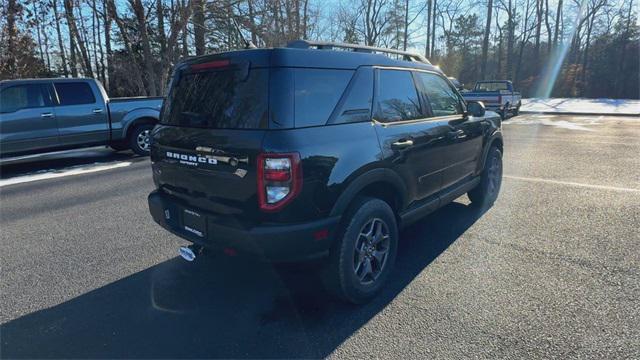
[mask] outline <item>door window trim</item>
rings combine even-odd
[[[458,91],[444,75],[432,70],[421,69],[408,67],[377,66],[373,66],[374,74],[374,97],[372,107],[372,122],[383,127],[408,124],[412,124],[420,122],[443,121],[448,121],[457,120],[466,116],[466,104]],[[423,99],[426,95],[422,89],[422,85],[418,84],[413,73],[418,72],[433,74],[445,80],[457,96],[463,110],[462,114],[434,116],[410,120],[406,120],[391,122],[384,122],[376,119],[375,114],[375,108],[377,104],[378,86],[377,75],[379,69],[386,70],[400,70],[412,72],[412,76],[421,104],[423,112],[428,108],[430,115],[432,115],[430,103],[427,104],[428,106],[423,105],[423,102],[429,98]]]
[[[417,69],[416,72],[420,72],[430,74],[437,76],[443,80],[450,88],[456,96],[461,109],[462,109],[462,113],[458,114],[450,115],[434,116],[430,119],[435,119],[446,120],[453,117],[453,119],[460,118],[460,117],[464,118],[467,116],[467,112],[466,103],[463,98],[458,91],[452,84],[450,80],[441,74],[437,72],[425,70]],[[428,95],[423,87],[422,82],[418,86],[420,87],[422,94],[426,99],[429,104],[429,109],[432,115],[433,114],[430,101]]]
[[[379,74],[381,70],[404,71],[408,72],[410,76],[420,104],[420,116],[425,116],[425,105],[416,82],[411,68],[394,67],[374,66],[373,69],[374,73],[373,98],[371,115],[372,121],[376,124],[388,125],[397,124],[404,124],[420,122],[430,118],[426,117],[423,117],[415,119],[403,120],[387,122],[376,119],[378,110],[379,90]]]

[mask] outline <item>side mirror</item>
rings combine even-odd
[[[467,112],[471,115],[475,117],[481,117],[485,115],[486,111],[484,104],[480,101],[468,101],[467,104]]]

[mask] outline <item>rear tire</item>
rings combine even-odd
[[[485,210],[491,207],[497,199],[500,190],[502,179],[502,153],[496,146],[492,146],[489,151],[485,163],[485,167],[481,175],[481,181],[475,188],[468,192],[468,196],[472,203],[480,207]]]
[[[337,234],[339,236],[331,250],[329,258],[323,269],[323,279],[328,290],[337,297],[348,302],[359,304],[366,302],[374,297],[384,286],[394,265],[397,251],[398,231],[394,212],[386,202],[375,198],[360,198],[345,215],[346,222]]]
[[[135,127],[131,132],[128,137],[129,145],[132,151],[139,155],[145,156],[149,155],[150,151],[150,135],[152,128],[153,130],[154,125],[150,124],[143,124]]]

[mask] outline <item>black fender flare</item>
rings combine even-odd
[[[480,164],[478,171],[479,175],[484,169],[485,164],[486,160],[489,150],[493,145],[498,143],[502,145],[500,147],[502,152],[503,142],[503,138],[502,133],[498,131],[499,132],[495,132],[491,137],[490,136],[486,143],[487,145],[484,147]]]
[[[331,211],[330,216],[338,216],[343,214],[348,208],[351,203],[362,190],[369,185],[380,182],[386,183],[393,187],[393,189],[399,193],[400,204],[398,204],[400,209],[404,208],[406,206],[407,196],[407,186],[399,175],[389,168],[377,168],[368,171],[360,175],[348,184],[346,188],[339,196]]]

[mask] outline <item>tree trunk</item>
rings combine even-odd
[[[85,44],[80,35],[76,24],[75,17],[73,13],[74,9],[73,0],[64,0],[64,4],[68,27],[69,27],[69,33],[70,41],[73,45],[72,46],[73,61],[75,66],[75,42],[77,42],[83,62],[82,63],[83,71],[85,76],[93,77],[91,64]],[[73,76],[77,76],[77,70],[75,75]]]
[[[587,29],[587,34],[584,53],[583,55],[582,70],[581,79],[582,77],[582,82],[580,88],[580,96],[584,96],[587,88],[587,72],[589,52],[591,35],[594,22],[595,18],[595,14],[594,14],[588,24]]]
[[[77,59],[76,54],[76,45],[74,36],[69,35],[70,58],[70,62],[71,74],[73,78],[78,77]]]
[[[16,0],[8,0],[7,9],[7,48],[8,56],[7,65],[8,73],[12,75],[16,74],[16,63],[15,46],[17,33],[16,22],[17,13],[19,9],[19,5],[17,4]]]
[[[488,6],[486,23],[484,37],[482,47],[482,53],[480,75],[480,79],[484,80],[486,77],[486,71],[488,52],[490,31],[491,29],[491,20],[493,9],[493,0],[488,0]]]
[[[621,43],[621,52],[618,75],[617,77],[620,78],[620,82],[615,82],[623,86],[616,86],[619,92],[618,97],[624,97],[625,86],[628,80],[628,76],[624,72],[626,56],[627,56],[627,46],[630,39],[630,30],[632,18],[633,11],[633,0],[630,0],[628,14],[625,29],[623,41]]]
[[[552,33],[550,24],[549,19],[549,1],[545,0],[545,7],[544,14],[545,24],[547,32],[547,56],[549,56],[551,52],[552,46]]]
[[[96,30],[98,30],[99,32],[100,26],[96,9],[96,0],[92,0],[92,41],[94,66],[96,70],[96,75],[99,80],[104,83],[104,79],[101,76],[101,69],[99,61],[97,45],[97,40],[100,35],[96,35]]]
[[[136,18],[143,52],[143,60],[146,78],[146,87],[150,96],[156,96],[158,95],[156,83],[156,79],[151,49],[151,45],[147,29],[145,10],[141,0],[130,0],[130,3]]]
[[[431,49],[430,44],[431,36],[431,32],[432,10],[432,0],[426,0],[428,1],[427,6],[427,26],[426,24],[427,32],[426,37],[425,52],[425,56],[428,58],[432,57],[431,56]]]
[[[404,23],[403,22],[404,27],[403,31],[403,51],[407,51],[408,37],[409,17],[409,0],[405,0]]]
[[[110,95],[115,94],[115,87],[113,81],[114,72],[113,63],[111,43],[111,31],[112,17],[111,17],[108,5],[108,0],[103,0],[104,31],[105,41],[106,63],[107,70],[106,74],[107,78],[106,87],[107,85],[107,90]]]
[[[41,29],[40,25],[39,12],[37,8],[36,7],[36,2],[32,2],[32,7],[34,15],[35,20],[35,24],[37,32],[37,39],[39,54],[40,59],[44,64],[45,62],[44,58],[44,54],[41,36]]]
[[[513,52],[515,32],[515,21],[514,16],[515,10],[512,6],[512,0],[509,0],[508,5],[507,38],[506,69],[506,73],[507,77],[513,77]]]
[[[536,59],[536,64],[539,64],[538,58],[539,60],[540,48],[540,42],[542,22],[542,16],[543,0],[536,0],[536,29],[535,36],[534,55],[534,59]],[[536,66],[538,65],[533,65]]]
[[[436,22],[437,4],[437,0],[433,0],[433,11],[432,18],[431,45],[431,46],[430,54],[433,58],[435,50],[436,28]]]
[[[205,52],[205,0],[194,0],[194,12],[192,22],[193,20],[196,56],[203,55]]]
[[[563,0],[558,0],[558,5],[556,15],[556,19],[554,37],[554,48],[558,48],[558,42],[560,30],[559,26],[562,20],[562,12]]]
[[[66,52],[64,47],[63,42],[62,34],[60,24],[60,17],[58,11],[58,7],[57,0],[53,0],[52,4],[54,15],[58,44],[60,51],[61,61],[64,75],[67,77],[69,76],[69,71],[67,65]]]

